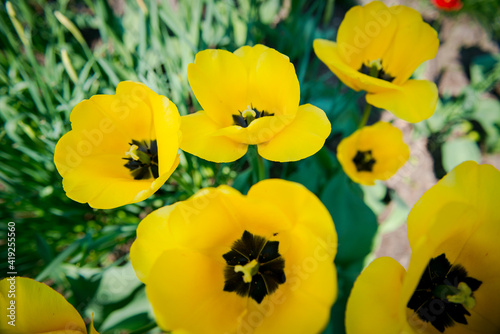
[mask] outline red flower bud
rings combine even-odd
[[[431,0],[434,6],[440,10],[449,11],[457,11],[461,9],[463,5],[461,1],[462,0]]]

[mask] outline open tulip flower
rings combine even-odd
[[[96,95],[78,104],[72,111],[71,116],[72,130],[61,138],[55,148],[54,160],[57,168],[63,179],[63,186],[69,198],[82,203],[88,202],[92,208],[107,209],[141,201],[147,198],[160,188],[174,171],[179,162],[178,153],[180,137],[179,127],[180,117],[176,106],[165,97],[157,94],[141,83],[129,82],[122,82],[117,86],[116,95]]]
[[[401,119],[414,123],[427,119],[434,113],[438,96],[436,84],[426,80],[409,80],[410,76],[421,63],[435,57],[439,43],[436,31],[422,21],[421,15],[413,9],[403,6],[386,7],[382,2],[375,1],[363,6],[355,6],[348,11],[339,28],[336,42],[320,39],[314,40],[314,49],[316,54],[344,84],[357,91],[367,91],[366,99],[367,103],[389,111]]]
[[[462,334],[469,333],[494,334],[500,333],[500,265],[500,207],[498,203],[500,196],[500,172],[490,165],[479,165],[474,162],[468,161],[459,165],[422,196],[410,213],[407,222],[409,239],[412,250],[412,257],[407,271],[395,260],[384,257],[375,260],[363,271],[354,285],[347,305],[346,326],[348,334],[365,333],[395,334],[430,333]]]
[[[256,183],[246,196],[227,186],[203,189],[189,199],[157,210],[148,215],[139,225],[136,239],[130,251],[132,264],[139,279],[145,283],[148,296],[160,327],[178,333],[202,334],[245,333],[263,334],[286,333],[290,334],[319,333],[326,326],[337,292],[336,271],[333,262],[337,247],[337,237],[330,214],[318,198],[303,186],[292,182],[276,179],[271,179]]]
[[[375,184],[375,180],[387,180],[396,173],[398,169],[402,167],[408,159],[410,152],[408,146],[404,143],[402,131],[387,122],[379,122],[373,125],[363,127],[341,141],[337,150],[337,157],[345,173],[355,182],[366,185],[371,185]]]
[[[188,65],[188,78],[194,94],[204,110],[181,117],[181,128],[183,135],[181,149],[204,159],[216,162],[228,162],[237,160],[245,154],[249,145],[257,145],[258,153],[266,159],[279,162],[300,160],[316,153],[323,145],[331,130],[330,124],[325,114],[321,109],[309,104],[299,106],[300,94],[299,84],[294,68],[288,57],[272,49],[262,45],[257,45],[253,47],[245,46],[232,53],[224,50],[205,50],[198,53],[193,64]]]
[[[0,333],[5,334],[81,334],[87,333],[85,323],[80,315],[74,307],[60,294],[46,285],[31,279],[23,277],[13,277],[11,278],[6,278],[0,281],[0,307],[3,313],[0,319]],[[99,334],[90,323],[89,334]]]

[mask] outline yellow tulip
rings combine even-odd
[[[147,295],[152,305],[158,324],[162,329],[191,334],[250,333],[258,334],[273,333],[301,334],[306,333],[320,333],[328,321],[331,307],[337,295],[336,271],[333,262],[337,247],[337,237],[330,214],[317,197],[300,184],[277,179],[270,179],[256,183],[246,196],[227,186],[204,189],[189,199],[157,210],[148,215],[139,225],[136,239],[130,251],[132,264],[139,279],[145,283]]]
[[[86,326],[82,318],[75,308],[60,294],[44,284],[25,277],[11,277],[0,280],[0,308],[2,311],[2,317],[0,317],[0,332],[4,334],[77,334],[87,333]],[[91,323],[89,329],[89,334],[98,334]]]
[[[385,257],[377,259],[364,270],[355,283],[347,304],[346,325],[348,334],[364,333],[397,334],[437,333],[458,334],[472,333],[493,334],[500,333],[500,297],[500,265],[500,208],[498,201],[500,194],[500,172],[490,165],[480,165],[470,160],[459,165],[422,196],[410,213],[408,219],[408,236],[412,250],[412,257],[407,271],[395,260]]]
[[[355,182],[367,185],[373,185],[376,180],[387,180],[396,173],[398,169],[402,167],[409,158],[409,147],[404,143],[402,132],[397,128],[386,122],[379,122],[373,125],[363,127],[341,141],[337,150],[337,157],[345,173]]]
[[[314,49],[316,54],[344,84],[357,91],[367,91],[366,100],[369,104],[390,111],[398,117],[409,122],[416,123],[428,118],[434,113],[438,97],[437,86],[428,80],[409,80],[410,76],[422,62],[434,58],[438,50],[439,42],[436,31],[423,21],[421,16],[417,11],[401,5],[389,7],[379,1],[374,1],[362,7],[357,5],[348,11],[338,30],[337,42],[320,39],[314,40]]]
[[[181,149],[207,160],[218,162],[228,162],[237,160],[245,154],[249,145],[256,145],[261,156],[269,160],[282,162],[299,160],[312,155],[322,147],[331,130],[330,124],[325,114],[321,109],[309,104],[299,106],[300,92],[299,84],[294,68],[287,56],[263,45],[257,45],[253,47],[245,46],[232,53],[224,50],[205,50],[198,53],[193,64],[188,65],[188,79],[193,91],[203,110],[181,117],[181,128],[183,135]]]
[[[157,94],[141,83],[129,82],[120,82],[115,95],[96,95],[78,104],[71,113],[72,130],[64,135],[56,145],[54,159],[57,169],[63,178],[63,186],[68,197],[80,203],[88,203],[92,208],[107,209],[141,201],[149,197],[161,187],[174,171],[179,162],[178,152],[180,139],[180,117],[176,106],[165,97]]]

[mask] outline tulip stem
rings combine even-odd
[[[253,179],[254,177],[254,183],[262,180],[265,179],[266,175],[265,167],[263,159],[258,153],[257,146],[253,145],[255,146],[249,146],[249,149],[247,153],[248,155],[248,161],[252,169]]]
[[[371,105],[367,103],[365,106],[361,120],[358,126],[358,130],[359,129],[363,128],[366,124],[368,120],[371,110]]]
[[[264,179],[265,177],[265,170],[263,158],[258,154],[257,155],[257,176],[258,180],[256,181],[260,181]]]

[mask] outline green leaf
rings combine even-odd
[[[150,324],[154,320],[151,306],[146,296],[145,289],[141,289],[125,307],[114,310],[99,327],[101,333],[116,333],[117,330],[123,331],[124,330],[130,331],[139,329]]]
[[[129,261],[126,265],[118,267],[112,267],[104,271],[102,280],[96,295],[96,299],[99,304],[103,305],[117,303],[131,296],[136,289],[143,284],[137,279],[137,278],[130,262]]]
[[[375,215],[368,206],[364,203],[362,191],[359,186],[351,181],[343,172],[339,172],[330,179],[323,191],[320,198],[329,211],[333,219],[338,235],[339,242],[338,251],[335,262],[341,265],[362,260],[371,252],[374,237],[377,230],[377,220]]]
[[[449,172],[455,167],[461,163],[468,160],[472,160],[480,163],[481,157],[481,153],[479,148],[476,142],[466,137],[457,138],[457,139],[445,142],[442,147],[442,158],[443,166],[446,172]]]
[[[260,20],[261,18],[262,23],[267,24],[271,24],[278,13],[278,12],[280,8],[280,0],[266,0],[260,5],[259,10]]]

